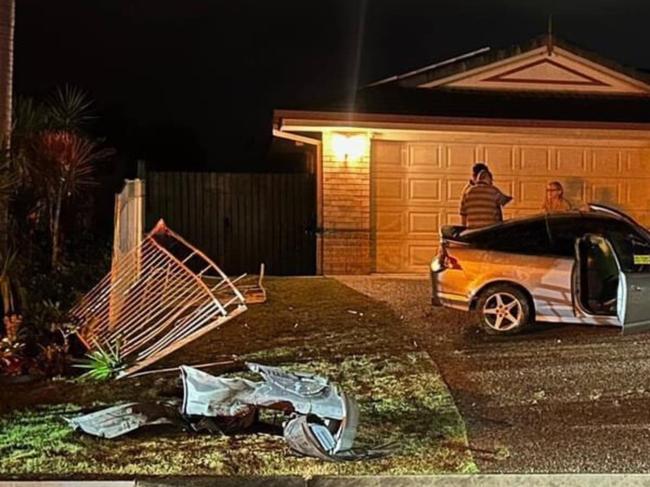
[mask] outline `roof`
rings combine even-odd
[[[276,123],[288,118],[333,122],[344,119],[351,123],[356,122],[425,124],[448,123],[519,125],[612,127],[646,130],[650,127],[650,73],[626,67],[550,35],[543,35],[521,44],[498,50],[484,48],[374,83],[361,88],[353,101],[324,104],[313,103],[305,112],[275,110]]]
[[[628,76],[644,83],[650,83],[650,75],[646,72],[626,66],[606,58],[553,35],[545,34],[533,38],[523,43],[515,44],[505,48],[498,49],[484,48],[474,51],[418,69],[390,77],[367,86],[373,86],[385,84],[390,84],[408,87],[415,87],[429,82],[465,72],[522,54],[543,47],[551,51],[556,47],[563,49],[592,62]]]
[[[584,94],[543,93],[539,92],[491,91],[445,88],[435,89],[407,88],[391,86],[377,86],[360,90],[353,105],[333,104],[317,108],[325,111],[365,113],[370,114],[429,116],[436,117],[461,117],[465,118],[506,119],[638,123],[650,123],[650,97],[631,97],[627,95],[600,95],[596,97]]]

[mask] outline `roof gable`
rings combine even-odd
[[[532,40],[525,46],[516,46],[507,50],[491,51],[482,50],[382,81],[374,84],[395,84],[405,87],[470,89],[474,90],[542,92],[650,96],[650,83],[644,74],[626,68],[574,47],[551,36],[544,36]]]
[[[551,91],[614,94],[650,94],[650,86],[643,82],[581,57],[561,48],[549,49],[542,47],[524,54],[492,63],[484,66],[419,85],[422,88],[442,87],[499,90]]]
[[[515,83],[533,83],[570,85],[581,86],[609,86],[609,84],[603,80],[580,71],[581,70],[566,65],[549,57],[532,61],[520,66],[515,67],[506,71],[501,70],[492,75],[482,76],[482,81],[487,82],[491,82],[504,83],[508,82]]]

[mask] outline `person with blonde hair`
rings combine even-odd
[[[541,208],[547,213],[555,213],[569,211],[573,209],[573,206],[569,200],[564,197],[564,190],[562,184],[556,180],[548,183],[544,202]]]

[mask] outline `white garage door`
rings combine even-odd
[[[441,138],[427,142],[373,141],[371,160],[371,223],[373,231],[372,248],[376,273],[424,272],[436,250],[440,225],[460,223],[458,209],[461,192],[467,182],[474,162],[486,161],[495,177],[495,184],[515,198],[503,213],[505,218],[538,213],[543,202],[547,181],[561,180],[567,197],[574,203],[595,202],[608,203],[625,209],[643,223],[650,226],[650,140],[611,141],[599,139],[573,141],[566,139],[528,141],[520,135],[511,135],[517,143],[487,143],[479,134],[467,136],[462,142],[447,142]]]

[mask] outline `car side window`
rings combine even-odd
[[[564,218],[560,219],[548,219],[550,247],[552,255],[563,257],[575,257],[575,245],[576,239],[582,237],[588,231],[583,222],[578,218]]]
[[[535,220],[537,221],[528,222],[515,225],[494,228],[476,235],[472,238],[471,242],[475,247],[490,250],[530,255],[549,255],[549,247],[548,234],[544,220]]]

